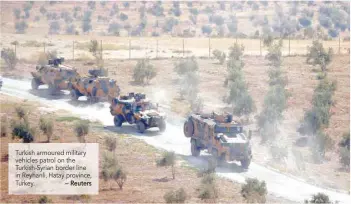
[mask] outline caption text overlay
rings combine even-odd
[[[63,195],[86,194],[98,194],[99,176],[98,166],[99,156],[99,147],[98,143],[47,143],[39,144],[29,143],[25,144],[21,143],[9,143],[9,165],[8,169],[9,179],[9,194],[34,194]]]

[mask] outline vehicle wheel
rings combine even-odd
[[[226,161],[225,156],[226,156],[224,152],[223,154],[220,154],[222,155],[217,158],[218,162],[219,167],[220,166],[224,166],[224,165]]]
[[[77,90],[73,89],[70,91],[71,100],[75,100],[74,101],[78,100],[79,97],[78,92]]]
[[[196,144],[196,140],[195,139],[191,139],[191,150],[192,156],[195,156],[196,157],[200,155],[200,148],[198,148]]]
[[[48,91],[50,95],[55,95],[56,91],[56,89],[54,85],[50,84],[48,86]]]
[[[138,128],[139,133],[144,133],[146,129],[146,125],[141,121],[139,121],[135,124],[137,125],[137,130]]]
[[[31,86],[33,90],[37,90],[39,86],[38,80],[34,78],[33,78],[31,82]]]
[[[251,162],[251,159],[247,159],[239,161],[241,162],[241,165],[243,169],[248,169],[249,166]]]
[[[114,118],[114,125],[117,127],[121,127],[123,122],[124,122],[124,119],[122,115],[116,115]]]
[[[191,120],[187,120],[184,124],[183,131],[184,131],[184,135],[187,137],[191,137],[193,135],[194,131],[194,126],[192,121]]]
[[[215,149],[213,149],[212,152],[212,159],[211,157],[212,161],[211,161],[214,168],[218,166],[218,157],[219,159],[218,155],[218,151]]]
[[[159,129],[160,132],[164,132],[166,128],[166,122],[163,120],[162,119],[158,125]]]

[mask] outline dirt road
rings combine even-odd
[[[144,140],[149,144],[159,148],[173,151],[187,159],[190,163],[196,167],[201,168],[206,165],[205,154],[198,158],[192,157],[190,151],[190,144],[189,139],[183,136],[182,127],[182,119],[172,117],[172,115],[168,118],[166,131],[162,134],[152,130],[143,135],[136,133],[133,126],[125,126],[121,128],[115,128],[113,125],[113,119],[109,112],[108,103],[101,103],[93,105],[89,105],[83,102],[78,104],[72,104],[66,92],[60,96],[56,96],[52,98],[46,97],[45,89],[40,89],[35,92],[31,91],[30,81],[23,81],[6,78],[3,78],[3,86],[1,90],[2,93],[20,98],[38,101],[43,104],[48,105],[54,110],[64,109],[87,119],[102,122],[107,130],[119,132],[124,132],[140,139]],[[229,167],[223,167],[216,170],[218,175],[240,183],[244,182],[246,178],[256,177],[261,180],[265,180],[267,184],[268,192],[273,195],[293,201],[301,202],[308,198],[313,194],[320,192],[326,193],[333,201],[337,200],[341,203],[351,203],[351,196],[345,192],[338,192],[332,189],[321,188],[307,183],[300,179],[285,175],[256,164],[253,162],[247,172],[242,171],[238,165],[234,163],[229,165]]]

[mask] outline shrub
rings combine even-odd
[[[128,17],[126,14],[122,13],[121,13],[119,18],[120,18],[121,21],[125,21],[129,18]]]
[[[126,182],[127,178],[127,174],[121,167],[117,167],[117,168],[112,176],[113,176],[113,178],[118,185],[120,189],[122,189],[125,182]]]
[[[50,23],[49,34],[58,34],[60,30],[60,25],[58,21],[54,21]]]
[[[222,65],[225,61],[226,57],[226,54],[225,53],[220,51],[216,49],[216,50],[213,51],[213,55],[218,61],[219,59],[219,63]]]
[[[175,179],[175,168],[176,156],[174,152],[170,152],[166,151],[167,152],[164,152],[161,158],[157,160],[156,161],[157,166],[160,167],[168,167],[170,166],[172,170],[172,178]]]
[[[20,19],[21,11],[20,9],[16,8],[17,9],[13,9],[13,12],[17,20]]]
[[[88,134],[89,130],[89,121],[87,120],[80,120],[75,123],[74,130],[79,141],[85,143],[86,141],[85,136]]]
[[[207,174],[202,178],[201,183],[199,190],[199,195],[198,197],[203,200],[206,199],[216,199],[218,196],[218,190],[216,186],[215,177],[215,175],[213,174]]]
[[[88,1],[87,3],[89,8],[92,10],[95,10],[96,4],[96,2],[92,1]]]
[[[178,25],[179,21],[178,23],[178,20],[172,17],[168,18],[167,17],[165,24],[164,23],[163,28],[164,32],[171,32],[173,28],[173,26]]]
[[[34,133],[35,131],[29,127],[29,124],[27,120],[22,120],[24,121],[15,122],[12,126],[12,136],[13,140],[16,136],[17,137],[23,140],[23,143],[30,143],[34,141]]]
[[[196,16],[200,13],[199,12],[197,8],[191,8],[190,11],[190,13]]]
[[[211,27],[207,25],[203,25],[201,29],[202,29],[202,33],[205,34],[210,35],[212,32],[212,28]]]
[[[179,75],[183,75],[189,72],[193,72],[198,70],[198,64],[195,57],[193,56],[194,57],[190,57],[183,59],[182,59],[177,63],[176,63],[174,67],[174,71],[178,73]]]
[[[116,138],[115,138],[111,136],[107,136],[106,138],[105,136],[105,144],[107,147],[110,152],[111,150],[111,152],[116,150],[117,144]]]
[[[181,75],[180,82],[179,81],[180,87],[180,95],[181,99],[185,99],[184,98],[190,103],[191,109],[196,108],[194,109],[199,108],[201,109],[201,107],[197,107],[197,105],[201,106],[201,104],[196,104],[197,102],[201,103],[201,101],[196,101],[200,98],[197,97],[197,93],[199,92],[198,87],[199,80],[196,72],[188,72],[183,75]]]
[[[193,15],[189,15],[189,19],[195,26],[197,23],[197,16]]]
[[[28,24],[24,21],[20,21],[22,22],[16,22],[15,25],[16,33],[23,34],[25,33],[27,28],[28,28]]]
[[[164,195],[164,199],[166,202],[167,203],[184,203],[187,197],[187,195],[184,189],[183,188],[179,188],[179,189],[174,191],[174,190],[169,191]]]
[[[148,83],[149,83],[151,79],[153,79],[156,75],[157,74],[156,70],[154,66],[150,64],[148,59],[142,59],[140,60],[139,60],[134,68],[133,73],[133,78],[135,82],[143,84]]]
[[[47,11],[44,6],[41,6],[40,8],[40,12],[43,16]]]
[[[15,68],[18,61],[17,56],[16,58],[16,54],[13,49],[7,48],[3,48],[1,52],[1,57],[5,62],[5,63],[9,69],[13,69]]]
[[[51,199],[50,199],[45,195],[46,196],[41,196],[38,201],[38,203],[42,204],[45,203],[51,203],[52,202]]]
[[[76,33],[76,26],[73,24],[69,24],[71,25],[67,25],[66,30],[66,34],[71,34],[71,35]]]
[[[47,142],[50,142],[51,137],[53,134],[54,124],[52,119],[50,118],[44,117],[40,117],[39,125],[40,129],[47,137]]]
[[[322,203],[326,204],[328,203],[332,203],[329,198],[329,196],[323,193],[318,193],[311,196],[313,197],[309,200],[305,200],[305,203]]]
[[[8,134],[8,122],[7,117],[8,116],[4,115],[1,117],[1,121],[0,126],[1,124],[0,128],[2,129],[0,129],[1,137],[6,137]]]
[[[109,24],[108,33],[114,34],[115,35],[119,35],[119,30],[120,32],[121,25],[115,22],[113,22]]]
[[[214,15],[211,19],[211,22],[215,23],[218,27],[219,26],[223,25],[224,21],[224,18],[222,16],[218,15]]]
[[[247,202],[254,203],[252,202],[265,203],[266,200],[267,190],[267,189],[265,181],[260,181],[257,179],[247,178],[246,181],[246,183],[242,185],[241,192],[241,194]]]
[[[328,52],[324,49],[322,43],[321,43],[318,41],[313,41],[313,43],[311,47],[308,47],[307,63],[310,63],[311,59],[313,65],[320,65],[322,70],[322,71],[326,71],[326,66],[331,62],[333,54],[333,52],[331,48],[329,48]]]
[[[282,42],[280,39],[279,43],[271,44],[268,49],[268,54],[264,57],[267,59],[276,67],[281,65],[282,61],[281,56],[282,58],[281,46],[282,48]]]
[[[130,4],[127,0],[126,2],[123,2],[123,6],[126,8],[129,8]]]
[[[104,152],[103,157],[102,168],[101,173],[102,179],[106,182],[107,182],[112,179],[113,179],[118,167],[118,162],[115,154],[111,152]]]
[[[346,147],[340,147],[339,150],[339,159],[340,163],[344,165],[345,167],[349,168],[350,166],[350,149]]]
[[[329,29],[328,32],[329,36],[333,38],[334,38],[338,37],[339,33],[339,31],[335,29]]]
[[[304,17],[299,18],[299,22],[301,26],[302,25],[304,27],[309,27],[311,24],[311,20],[307,17],[306,16]]]
[[[152,5],[154,6],[148,11],[150,12],[155,16],[163,16],[164,14],[163,15],[164,10],[162,6],[159,4],[156,3]]]
[[[339,146],[342,147],[347,147],[345,148],[350,149],[350,133],[349,131],[345,133],[344,132],[342,140],[339,142]]]

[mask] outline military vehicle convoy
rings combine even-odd
[[[250,142],[251,136],[247,137],[243,132],[243,126],[236,122],[232,121],[232,116],[228,114],[221,115],[214,113],[210,114],[193,114],[188,117],[184,124],[183,130],[185,136],[191,138],[191,152],[193,156],[199,156],[201,150],[207,150],[213,157],[216,161],[221,163],[225,161],[240,161],[243,168],[246,169],[249,167],[252,157],[251,147]]]
[[[70,85],[70,80],[78,76],[78,74],[76,70],[70,67],[62,65],[63,61],[64,63],[64,58],[54,58],[56,59],[52,59],[48,60],[48,64],[43,66],[39,65],[36,66],[36,72],[31,72],[33,78],[31,82],[31,85],[33,90],[37,90],[40,85],[47,84],[48,86],[48,90],[50,94],[55,94],[57,91],[69,89]]]
[[[146,129],[154,127],[158,127],[160,132],[165,131],[166,127],[166,123],[165,121],[166,117],[165,113],[158,111],[158,104],[153,104],[146,98],[144,94],[139,93],[135,94],[130,92],[128,96],[122,96],[118,99],[119,98],[114,98],[110,106],[110,112],[114,117],[114,123],[116,127],[121,127],[124,122],[128,122],[130,124],[136,124],[137,128],[140,133],[144,133]]]
[[[78,77],[71,80],[70,95],[72,100],[77,100],[81,96],[86,96],[90,102],[98,102],[102,100],[106,100],[110,101],[114,98],[119,96],[120,89],[115,80],[111,79],[107,77],[103,77],[100,70],[89,70],[90,76],[86,77]]]

